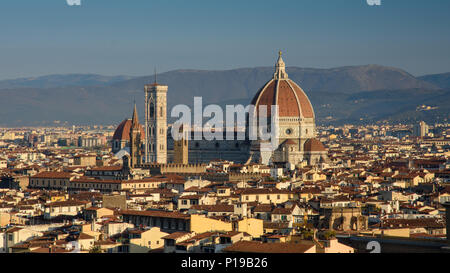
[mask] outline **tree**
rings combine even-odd
[[[334,238],[336,235],[335,231],[331,230],[327,230],[323,235],[326,240],[328,240]]]
[[[101,253],[103,252],[100,246],[92,246],[89,251],[89,253]]]
[[[301,232],[301,234],[303,238],[303,239],[308,240],[312,239],[314,236],[314,232],[308,229],[303,229]]]

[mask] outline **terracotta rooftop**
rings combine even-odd
[[[304,253],[312,248],[316,248],[314,244],[309,245],[305,244],[283,243],[264,243],[252,241],[241,241],[235,243],[228,247],[223,250],[224,252],[239,253]]]
[[[125,215],[145,216],[152,217],[170,218],[181,219],[187,220],[191,218],[189,217],[191,216],[177,212],[167,211],[142,211],[128,210],[124,210],[126,211],[121,211],[120,214]]]
[[[223,205],[217,204],[219,205],[197,205],[191,206],[191,209],[202,210],[204,210],[210,212],[234,212],[234,206],[232,205]]]
[[[316,139],[314,138],[307,140],[304,145],[304,149],[305,151],[316,152],[326,151],[326,150],[322,143]]]
[[[162,239],[175,239],[185,236],[189,234],[188,232],[175,232],[166,236],[162,237]]]
[[[86,201],[70,200],[69,200],[67,201],[63,201],[50,203],[45,205],[45,207],[59,207],[76,206],[80,206],[85,205],[91,202]]]
[[[93,171],[120,171],[124,168],[120,165],[121,166],[117,165],[119,166],[106,166],[94,167],[90,170]]]

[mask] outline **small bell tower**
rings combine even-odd
[[[142,164],[142,150],[141,148],[142,146],[141,137],[141,127],[139,123],[137,111],[136,106],[134,103],[134,107],[132,119],[132,123],[130,131],[130,164],[131,168],[135,168]]]

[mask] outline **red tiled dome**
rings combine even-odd
[[[130,139],[130,131],[132,124],[132,120],[130,119],[126,119],[120,123],[115,131],[113,136],[113,140],[124,140],[129,141]],[[144,129],[142,125],[140,125],[141,133],[141,139],[143,139],[145,135],[145,133]]]
[[[258,109],[261,104],[267,106],[267,112],[269,116],[271,113],[271,105],[278,105],[279,109],[279,117],[291,117],[314,118],[314,112],[310,101],[302,89],[290,79],[282,79],[278,80],[272,79],[260,90],[252,100],[252,104]]]
[[[264,86],[255,96],[252,101],[252,105],[255,105],[256,109],[259,109],[259,106],[263,105],[267,106],[267,112],[270,117],[271,111],[271,105],[278,105],[279,117],[291,117],[314,118],[314,111],[312,105],[304,91],[293,81],[289,79],[287,74],[285,71],[285,65],[280,53],[279,59],[276,65],[276,70],[273,78],[267,83]]]
[[[326,150],[322,143],[318,140],[314,138],[307,140],[304,145],[304,151],[311,152],[317,152],[326,151]]]

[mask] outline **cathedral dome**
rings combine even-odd
[[[129,141],[130,139],[130,132],[132,125],[132,119],[126,119],[120,123],[116,129],[113,136],[113,140],[122,140]],[[141,137],[142,139],[145,135],[144,129],[141,124],[140,126],[139,124],[141,131]]]
[[[279,58],[275,67],[275,72],[272,79],[263,86],[255,96],[252,101],[252,105],[255,105],[256,109],[259,109],[259,106],[263,105],[267,106],[267,112],[270,117],[271,111],[271,105],[278,105],[279,117],[290,117],[311,118],[315,117],[312,105],[309,99],[300,86],[293,81],[289,79],[285,69],[285,64],[281,56],[281,51],[279,54]]]

